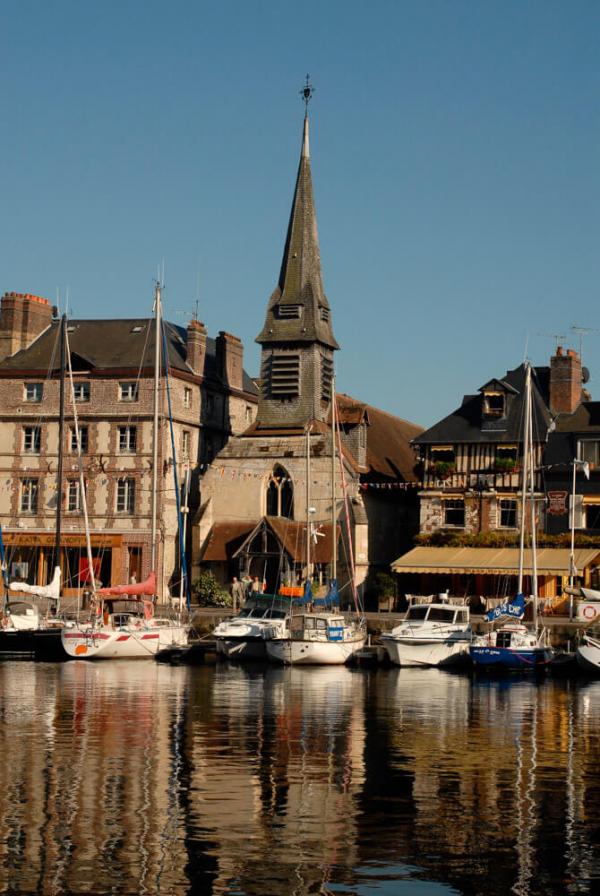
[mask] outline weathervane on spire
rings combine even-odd
[[[306,76],[306,82],[302,89],[299,92],[302,97],[303,101],[305,105],[305,113],[307,115],[308,105],[314,94],[315,90],[310,81],[310,76],[308,73]]]

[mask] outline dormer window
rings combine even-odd
[[[301,305],[297,304],[282,304],[277,305],[277,315],[279,319],[299,319],[301,316]]]
[[[328,323],[330,319],[330,313],[328,308],[322,305],[319,305],[319,313],[321,321]]]
[[[483,413],[486,418],[500,418],[505,416],[506,405],[505,402],[505,395],[501,392],[485,392],[483,396]]]

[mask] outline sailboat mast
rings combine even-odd
[[[331,518],[332,522],[332,568],[331,577],[334,582],[337,578],[337,515],[336,478],[336,404],[335,381],[335,374],[333,374],[331,384],[331,409],[332,407],[331,417],[332,439],[331,444],[332,456],[331,479],[332,514]]]
[[[65,412],[65,349],[67,326],[67,315],[62,314],[60,324],[60,365],[59,398],[58,445],[58,455],[56,485],[57,500],[56,511],[56,526],[54,550],[54,568],[60,565],[61,526],[62,518],[62,495],[63,461],[64,420]]]
[[[537,592],[538,588],[537,571],[537,543],[535,489],[535,464],[533,436],[533,419],[532,396],[531,384],[530,383],[529,398],[529,448],[530,468],[529,472],[530,478],[531,525],[531,547],[532,567],[531,590],[534,600],[534,619],[537,625]]]
[[[522,488],[521,493],[521,508],[520,531],[518,578],[518,586],[517,593],[521,594],[523,590],[524,549],[525,539],[526,507],[527,487],[529,468],[529,453],[528,449],[529,435],[530,405],[529,399],[531,386],[531,372],[529,362],[526,362],[525,366],[526,370],[525,389],[525,416],[523,432]]]
[[[311,525],[310,502],[310,429],[311,425],[309,421],[307,425],[306,458],[306,579],[310,582],[311,554]]]
[[[151,571],[156,572],[157,556],[157,508],[158,474],[159,418],[160,392],[161,337],[161,290],[160,285],[157,281],[155,291],[154,311],[155,315],[155,342],[154,375],[153,442],[153,458],[151,526]]]
[[[74,383],[69,342],[67,330],[66,337],[66,353],[69,376],[71,401],[73,409],[74,428],[77,450],[79,477],[79,484],[84,524],[88,565],[88,574],[93,593],[95,593],[96,589],[91,542],[89,521],[83,464],[80,433],[74,387]]]

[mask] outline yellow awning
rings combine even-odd
[[[512,575],[518,572],[519,553],[518,548],[488,548],[416,547],[392,563],[392,570],[399,573],[477,574],[492,575]],[[537,551],[537,567],[539,575],[569,575],[569,548],[544,548]],[[580,574],[586,568],[600,558],[600,549],[577,549],[575,553],[575,564]],[[531,568],[531,550],[525,550],[524,572],[528,574]]]

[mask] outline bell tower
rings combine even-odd
[[[330,404],[333,369],[333,352],[339,347],[333,334],[330,307],[323,289],[319,246],[310,163],[308,105],[314,92],[307,76],[306,84],[301,91],[305,106],[301,155],[278,283],[270,298],[263,327],[256,340],[262,346],[261,361],[261,385],[256,425],[258,429],[302,429],[311,420],[326,421]]]

